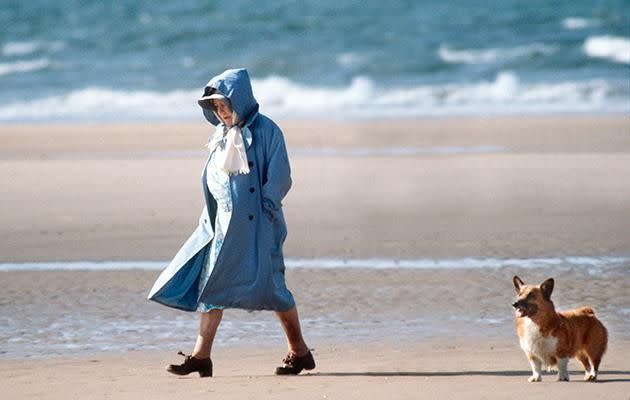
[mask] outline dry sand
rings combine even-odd
[[[290,231],[284,253],[289,257],[502,257],[536,257],[552,255],[601,255],[630,253],[630,179],[630,127],[626,118],[617,116],[590,117],[479,118],[378,123],[282,122],[291,156],[294,185],[284,204]],[[210,130],[206,124],[140,124],[132,125],[56,125],[4,126],[0,128],[0,249],[1,261],[168,260],[195,226],[202,204],[200,173],[204,158],[203,144]],[[326,149],[380,149],[384,148],[415,148],[416,154],[401,156],[342,157],[326,155]],[[495,146],[497,151],[462,154],[429,154],[437,148],[475,149],[480,146]]]
[[[396,122],[282,122],[292,160],[294,187],[284,203],[290,233],[284,250],[288,257],[397,258],[518,257],[630,255],[630,124],[621,116],[440,119]],[[29,353],[28,341],[15,345],[0,361],[0,391],[5,399],[204,398],[214,395],[224,398],[376,399],[387,398],[557,398],[630,399],[630,340],[626,333],[630,276],[627,267],[613,276],[589,279],[589,272],[561,271],[557,294],[565,306],[587,303],[604,309],[613,333],[599,384],[581,383],[576,363],[571,363],[573,383],[556,383],[550,375],[540,384],[527,384],[528,364],[514,337],[507,336],[511,317],[487,325],[490,338],[484,338],[483,317],[509,311],[511,269],[492,273],[455,271],[393,272],[290,270],[288,275],[315,346],[318,367],[312,375],[301,377],[275,377],[270,374],[282,355],[282,338],[263,340],[247,336],[233,344],[227,337],[214,353],[216,379],[176,378],[165,374],[163,365],[176,360],[172,348],[114,353],[25,358],[15,356],[16,345]],[[169,260],[194,227],[202,204],[200,174],[204,156],[202,144],[210,131],[204,124],[143,124],[109,125],[63,125],[0,126],[0,262],[96,260]],[[156,272],[97,272],[1,272],[0,318],[4,321],[37,324],[50,311],[104,323],[145,315],[181,315],[154,304],[139,305]],[[432,312],[445,318],[456,311],[475,314],[471,327],[442,339],[436,326],[418,326],[419,340],[407,332],[401,341],[397,335],[407,321]],[[325,321],[338,320],[343,327],[326,340],[316,326],[322,315]],[[248,326],[253,317],[236,314],[236,328]],[[412,150],[406,155],[383,154],[403,147]],[[554,270],[531,272],[535,280]],[[367,156],[356,157],[355,149],[367,150]],[[194,315],[185,331],[194,331]],[[359,341],[351,335],[368,331]]]
[[[612,399],[627,400],[630,392],[630,371],[626,356],[630,348],[629,342],[613,344],[605,361],[606,366],[599,383],[586,383],[581,381],[583,375],[574,362],[570,362],[571,382],[556,382],[553,375],[544,375],[542,383],[528,383],[527,361],[515,342],[435,342],[404,345],[374,343],[370,346],[324,346],[316,350],[318,368],[311,374],[295,377],[276,377],[271,374],[278,362],[277,352],[263,347],[219,350],[214,353],[215,377],[204,379],[193,376],[181,378],[168,375],[163,369],[175,356],[163,353],[127,353],[122,355],[98,354],[78,359],[53,359],[35,362],[5,361],[0,364],[0,389],[5,399],[131,399],[241,399],[471,399]]]

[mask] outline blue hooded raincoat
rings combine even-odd
[[[210,193],[206,183],[206,169],[210,155],[204,165],[202,176],[202,182],[205,204],[200,216],[198,226],[158,278],[150,292],[148,298],[164,305],[187,311],[196,311],[200,302],[223,308],[238,308],[252,310],[264,310],[287,311],[295,305],[294,298],[285,283],[282,247],[287,233],[281,202],[291,187],[290,167],[282,132],[274,122],[258,112],[258,104],[254,98],[248,73],[245,69],[228,70],[211,79],[205,88],[204,94],[218,92],[229,99],[233,109],[251,132],[251,140],[244,140],[250,170],[249,174],[232,175],[229,182],[232,202],[232,213],[227,231],[219,254],[205,286],[199,287],[200,275],[214,235],[214,227],[217,210],[217,203]],[[220,122],[210,110],[204,109],[205,118],[216,127]]]

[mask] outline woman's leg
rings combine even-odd
[[[200,322],[199,335],[198,335],[195,347],[192,353],[192,356],[199,359],[209,358],[211,353],[212,345],[218,328],[222,318],[223,313],[223,309],[213,309],[208,312],[204,312],[200,313]]]
[[[178,365],[170,364],[167,368],[168,372],[178,375],[187,375],[193,372],[198,372],[201,377],[211,377],[213,373],[213,369],[212,362],[210,358],[211,350],[215,335],[222,318],[223,310],[217,309],[212,309],[211,311],[200,313],[200,328],[195,347],[192,354],[188,356],[181,352],[177,353],[186,357],[184,363]]]
[[[286,335],[288,343],[288,351],[300,357],[308,353],[309,349],[304,340],[302,333],[296,305],[286,312],[276,312]]]

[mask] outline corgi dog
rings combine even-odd
[[[556,312],[551,296],[554,286],[554,279],[548,279],[540,285],[525,285],[518,276],[514,276],[513,282],[517,295],[517,300],[512,305],[515,309],[517,332],[520,341],[520,345],[529,360],[533,375],[529,378],[530,382],[541,382],[541,367],[545,366],[549,369],[557,367],[559,381],[569,381],[568,364],[569,358],[576,357],[585,369],[585,381],[596,381],[600,363],[607,347],[608,335],[607,330],[604,326],[595,316],[593,309],[589,307],[584,307],[569,311],[561,312]]]

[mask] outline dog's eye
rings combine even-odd
[[[526,299],[526,300],[531,301],[535,300],[535,294],[533,293],[529,293],[529,294]]]

